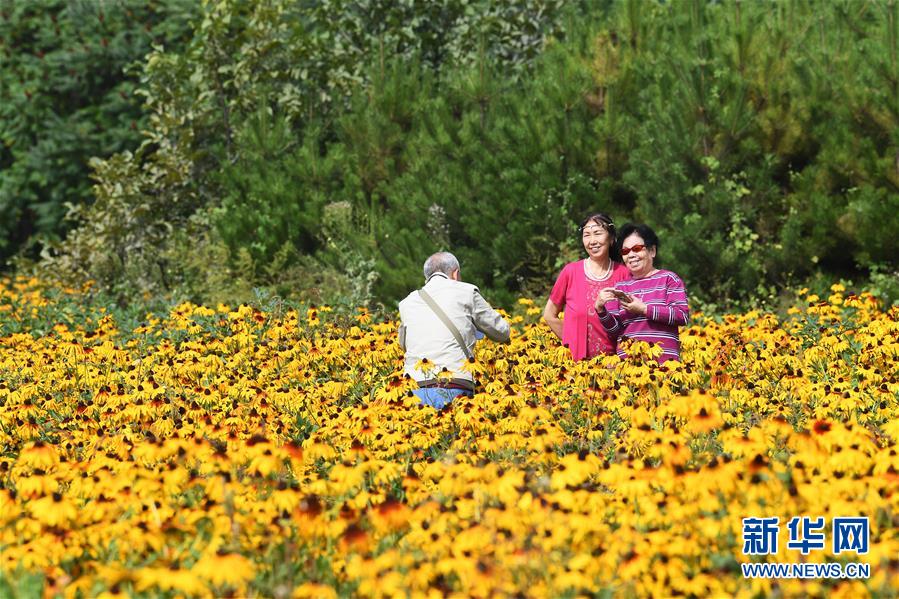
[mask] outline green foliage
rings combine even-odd
[[[28,572],[19,564],[14,572],[7,571],[0,579],[0,596],[12,599],[30,599],[42,596],[45,585],[45,579],[43,575],[37,575]]]
[[[420,264],[430,252],[447,248],[460,256],[464,276],[506,305],[519,293],[545,293],[562,263],[581,255],[573,225],[586,210],[608,210],[618,222],[641,220],[656,228],[662,238],[661,264],[683,275],[692,297],[706,305],[775,300],[779,289],[815,275],[874,279],[883,290],[891,287],[882,274],[895,271],[899,223],[899,103],[896,2],[789,2],[771,6],[733,1],[656,3],[626,0],[614,3],[506,2],[225,1],[205,4],[184,48],[154,48],[142,66],[139,86],[149,121],[141,147],[94,162],[94,204],[76,203],[69,214],[80,223],[64,242],[46,248],[42,271],[75,281],[92,278],[125,302],[142,294],[209,299],[229,292],[245,298],[254,287],[269,287],[290,298],[394,302],[420,283]]]
[[[530,280],[548,281],[555,274],[559,241],[573,234],[572,218],[589,209],[612,208],[608,200],[600,197],[590,173],[596,149],[591,129],[594,118],[585,97],[591,89],[590,73],[582,54],[562,47],[549,49],[526,82],[512,86],[500,73],[482,64],[455,72],[444,84],[441,95],[428,102],[417,114],[419,134],[414,140],[408,169],[397,177],[391,196],[411,205],[424,220],[419,229],[426,232],[429,224],[446,228],[448,240],[462,262],[465,276],[504,296],[506,303]],[[441,249],[432,243],[431,250]]]
[[[881,300],[886,308],[899,305],[899,270],[895,269],[891,270],[887,267],[881,264],[874,264],[871,269],[870,281],[865,287]]]
[[[81,276],[97,278],[124,298],[133,293],[181,293],[207,287],[188,282],[181,266],[170,261],[179,251],[156,233],[161,229],[180,230],[196,210],[213,210],[210,223],[229,251],[229,265],[252,262],[253,277],[270,268],[273,257],[282,247],[349,280],[359,294],[368,295],[377,277],[369,267],[375,259],[382,273],[388,267],[404,269],[421,261],[416,236],[397,231],[384,248],[376,242],[380,216],[388,211],[375,188],[386,172],[378,156],[369,164],[370,152],[385,148],[353,127],[353,107],[364,110],[372,86],[369,74],[420,60],[428,71],[470,64],[484,55],[499,61],[514,74],[525,74],[547,37],[560,31],[561,2],[554,0],[519,2],[437,2],[367,3],[343,1],[304,3],[281,0],[252,3],[229,0],[203,5],[192,40],[182,52],[158,47],[147,57],[140,79],[140,93],[145,97],[150,125],[140,149],[95,164],[100,204],[71,211],[81,225],[63,244],[51,245],[41,271],[67,276],[73,266]],[[369,234],[352,240],[326,239],[316,222],[326,204],[350,201],[353,222],[364,221]],[[386,131],[374,126],[371,135],[391,134],[394,145],[403,140],[405,129]],[[359,138],[376,143],[368,147],[342,144]],[[268,108],[277,120],[259,121]],[[397,286],[380,287],[381,294],[396,292]],[[111,225],[121,219],[141,227]],[[280,123],[276,132],[263,131],[271,123]],[[135,253],[119,251],[123,247],[137,248]],[[288,154],[271,158],[282,147]],[[141,212],[140,219],[122,212]],[[351,170],[343,159],[356,162]],[[396,244],[410,252],[396,252]]]
[[[736,2],[710,3],[694,1],[659,5],[636,2],[623,3],[614,23],[598,34],[596,69],[606,108],[599,129],[604,147],[602,173],[614,181],[623,181],[626,194],[636,199],[633,216],[656,227],[662,239],[664,264],[684,275],[692,294],[704,299],[763,299],[795,276],[804,276],[821,269],[840,275],[866,268],[876,257],[895,262],[899,220],[886,218],[897,197],[897,143],[884,132],[895,130],[897,113],[896,78],[895,3],[783,3],[773,8]],[[861,230],[873,227],[870,238]]]
[[[354,297],[399,298],[420,282],[420,265],[429,253],[451,247],[461,258],[468,278],[502,293],[509,302],[526,280],[547,280],[557,269],[558,240],[572,234],[571,215],[598,206],[596,182],[585,176],[594,158],[589,107],[582,98],[592,83],[585,61],[552,49],[520,94],[504,93],[502,76],[481,64],[457,67],[439,82],[413,64],[396,61],[375,69],[366,93],[354,98],[350,111],[336,118],[330,143],[320,132],[309,128],[300,149],[288,150],[283,125],[261,127],[269,133],[264,141],[255,118],[249,120],[243,158],[224,169],[223,189],[233,190],[217,212],[217,226],[234,254],[246,246],[255,262],[266,263],[285,241],[345,273],[357,288]],[[271,144],[268,149],[260,149],[260,141]]]
[[[308,251],[314,248],[314,237],[323,197],[307,198],[303,165],[309,165],[316,149],[307,144],[295,151],[292,147],[294,138],[287,122],[281,118],[272,119],[267,108],[262,108],[249,119],[236,139],[242,151],[234,164],[226,162],[217,181],[223,192],[221,203],[216,211],[215,224],[222,238],[235,256],[240,248],[246,248],[256,263],[268,264],[286,243],[295,242],[298,248]]]
[[[154,43],[177,50],[184,37],[195,3],[188,0],[166,0],[152,5],[135,0],[108,2],[46,0],[39,2],[3,2],[0,11],[0,264],[5,262],[34,236],[57,238],[67,231],[63,221],[67,203],[83,204],[91,201],[88,160],[92,156],[105,156],[137,146],[146,118],[135,95],[136,78],[125,70],[144,57]]]

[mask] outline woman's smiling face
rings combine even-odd
[[[642,237],[636,233],[632,233],[623,242],[621,248],[622,259],[634,278],[639,278],[646,275],[652,271],[654,267],[653,264],[656,253],[656,247],[647,247]]]
[[[603,260],[608,256],[609,252],[611,238],[606,227],[594,220],[590,220],[582,229],[582,241],[585,249],[591,259]]]

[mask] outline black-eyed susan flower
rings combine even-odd
[[[252,579],[255,574],[256,569],[253,563],[245,556],[233,553],[222,553],[211,555],[205,555],[198,560],[191,569],[192,574],[214,586],[227,586],[239,589],[244,588],[245,584]]]
[[[123,334],[108,314],[98,314],[88,328],[57,324],[46,337],[17,334],[0,338],[0,443],[8,449],[0,464],[0,532],[3,571],[46,572],[45,592],[88,595],[167,592],[198,596],[220,593],[268,595],[277,591],[258,573],[277,560],[320,582],[296,584],[297,596],[351,589],[360,594],[459,595],[558,595],[611,587],[624,594],[728,596],[772,592],[772,585],[737,577],[741,515],[786,515],[837,511],[888,519],[899,474],[895,395],[899,387],[889,368],[899,356],[897,313],[884,312],[870,297],[831,290],[843,298],[799,306],[786,320],[758,311],[696,320],[682,331],[681,362],[656,366],[651,354],[624,362],[615,356],[575,364],[544,327],[523,318],[509,346],[478,346],[473,364],[484,386],[443,413],[420,408],[411,379],[402,377],[394,326],[360,311],[349,327],[334,326],[324,305],[304,315],[290,309],[273,314],[252,306],[207,308],[184,304]],[[872,527],[870,558],[878,573],[862,586],[873,594],[895,582],[896,536],[881,524]],[[16,287],[0,286],[0,317],[49,303],[25,280]],[[779,587],[784,594],[862,592],[858,586],[795,580]],[[234,578],[217,578],[207,570],[232,563]],[[819,323],[811,335],[807,320]]]
[[[54,494],[29,501],[27,505],[27,509],[33,518],[48,527],[63,527],[75,520],[78,512],[76,506],[68,499],[59,493],[52,493]]]

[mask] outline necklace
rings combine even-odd
[[[589,269],[588,264],[592,259],[588,258],[584,260],[584,270],[587,277],[594,280],[601,281],[607,279],[611,273],[612,269],[612,263],[611,259],[607,259],[607,264],[602,274],[598,276],[591,274]]]

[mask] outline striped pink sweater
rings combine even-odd
[[[638,340],[660,345],[663,349],[663,353],[658,359],[659,363],[672,359],[679,360],[679,345],[678,327],[686,325],[689,320],[689,307],[684,283],[675,273],[665,270],[660,270],[653,275],[640,279],[630,279],[616,283],[616,288],[632,296],[640,298],[647,306],[646,316],[632,314],[621,307],[617,299],[607,303],[604,310],[599,315],[600,321],[611,336],[619,340],[628,339]],[[619,348],[617,352],[623,359],[627,355]]]

